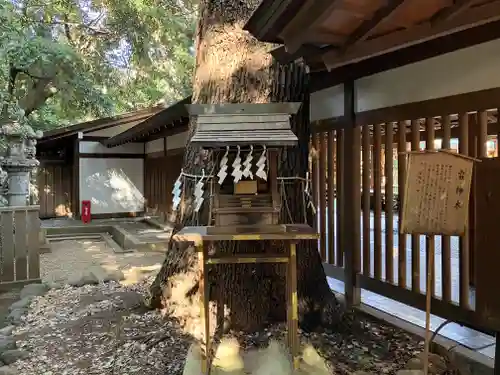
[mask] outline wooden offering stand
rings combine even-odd
[[[280,148],[296,145],[298,140],[291,130],[289,119],[291,114],[295,114],[300,107],[300,103],[276,103],[272,104],[249,104],[193,105],[188,106],[190,114],[197,117],[197,129],[191,140],[194,145],[211,149],[217,154],[221,169],[211,182],[214,186],[211,202],[211,222],[216,224],[212,226],[185,227],[172,238],[176,241],[193,243],[198,252],[201,272],[200,279],[200,310],[204,326],[204,335],[205,341],[202,345],[202,368],[203,374],[210,374],[211,348],[209,326],[209,311],[208,266],[215,264],[235,264],[282,263],[286,265],[288,344],[295,369],[299,367],[298,313],[296,243],[301,240],[316,240],[320,237],[310,226],[303,224],[280,224],[279,217],[281,203],[278,187],[278,153]],[[218,241],[266,241],[269,240],[280,240],[288,243],[288,251],[284,254],[259,253],[230,255],[208,254],[208,244]],[[253,152],[261,155],[256,164],[251,163]],[[240,177],[241,166],[247,167]],[[240,165],[235,159],[240,159],[244,162]],[[227,171],[225,178],[220,177]]]

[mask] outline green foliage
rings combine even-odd
[[[194,59],[190,53],[196,15],[196,3],[188,0],[92,0],[0,0],[0,122],[15,120],[30,124],[36,129],[48,129],[88,119],[150,106],[161,100],[173,102],[189,95]]]

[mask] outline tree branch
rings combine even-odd
[[[20,71],[16,68],[14,66],[11,62],[9,65],[9,74],[8,83],[7,87],[8,99],[4,104],[2,110],[2,117],[6,117],[8,113],[8,109],[9,103],[11,103],[13,99],[14,92],[16,79],[18,74]]]
[[[55,77],[49,76],[39,76],[29,72],[28,70],[19,68],[16,68],[17,73],[22,73],[30,77],[31,79],[35,80],[51,80]]]
[[[34,81],[31,87],[26,96],[20,101],[20,105],[23,109],[25,113],[25,116],[29,116],[33,112],[42,106],[46,101],[57,93],[57,89],[52,84],[52,79],[45,78]]]
[[[68,15],[66,14],[64,14],[64,29],[66,37],[71,45],[75,44],[71,35],[70,28],[68,22],[69,22]]]
[[[63,26],[65,29],[70,27],[70,26],[81,29],[86,29],[98,35],[108,35],[112,33],[109,30],[93,26],[90,24],[61,21],[53,20],[49,22],[41,20],[37,20],[36,23],[54,26],[59,25]]]

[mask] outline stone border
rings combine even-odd
[[[139,251],[144,251],[165,252],[168,245],[168,241],[148,242],[141,241],[135,236],[128,232],[118,224],[88,225],[77,225],[61,227],[51,227],[43,228],[48,236],[59,235],[97,234],[95,233],[103,234],[108,233],[111,237],[123,250],[122,252]],[[160,228],[154,223],[154,219],[148,218],[140,220],[154,227],[165,230],[164,225]]]
[[[9,306],[9,314],[6,319],[11,324],[0,329],[0,375],[16,375],[19,373],[13,368],[10,365],[19,360],[24,359],[31,355],[28,351],[17,348],[17,344],[13,336],[14,331],[16,326],[22,324],[22,317],[28,312],[30,304],[35,297],[45,295],[50,289],[49,285],[39,283],[37,284],[27,284],[20,292],[20,299]]]
[[[456,342],[446,338],[438,334],[435,338],[432,345],[432,351],[448,359],[455,368],[458,369],[460,374],[469,375],[494,375],[494,360],[478,352],[472,350]],[[365,304],[362,304],[357,310],[379,320],[399,328],[424,339],[425,335],[425,331],[423,328],[377,309],[371,307]],[[343,298],[342,294],[337,296]]]

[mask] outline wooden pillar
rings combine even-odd
[[[360,162],[361,148],[361,129],[356,122],[356,101],[354,81],[349,81],[344,84],[344,114],[346,121],[346,127],[344,131],[345,144],[349,146],[344,148],[345,154],[343,158],[344,172],[344,186],[342,198],[344,202],[342,206],[345,228],[350,228],[344,234],[345,268],[345,295],[347,306],[350,307],[360,304],[361,300],[361,294],[357,275],[360,270],[360,228],[361,198]]]
[[[202,243],[197,244],[198,258],[200,268],[199,283],[199,288],[200,292],[199,301],[200,314],[203,330],[203,336],[200,343],[202,351],[201,365],[202,375],[210,375],[211,355],[210,330],[210,324],[209,319],[210,315],[209,308],[209,293],[208,272],[206,259],[207,255],[207,245]]]
[[[298,326],[298,308],[297,285],[297,267],[296,244],[293,240],[290,244],[289,257],[287,275],[287,287],[289,292],[288,299],[288,317],[287,321],[288,325],[288,342],[294,370],[297,370],[299,366],[299,349]]]
[[[80,163],[80,150],[79,152],[80,144],[80,139],[78,134],[74,141],[73,156],[73,168],[72,185],[73,199],[72,197],[73,206],[72,208],[73,218],[77,219],[80,218],[80,167],[79,169]]]

